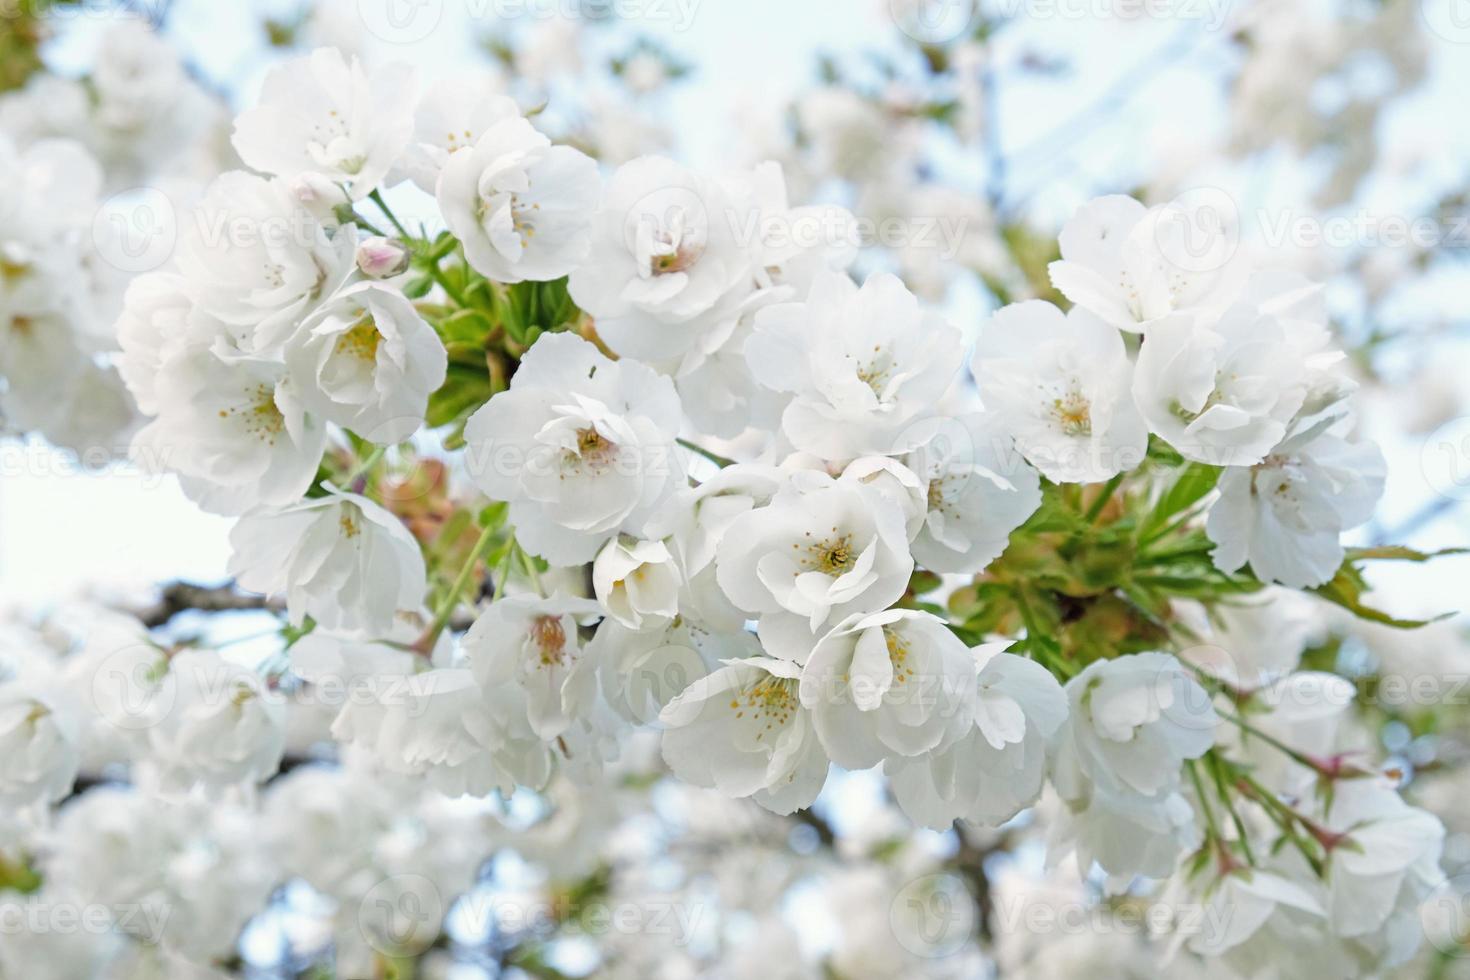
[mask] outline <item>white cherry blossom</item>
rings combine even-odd
[[[525,355],[510,388],[477,411],[465,427],[470,475],[491,498],[510,501],[510,518],[525,549],[555,564],[568,565],[590,561],[605,541],[620,531],[637,535],[677,487],[681,474],[674,446],[680,419],[679,402],[671,383],[637,361],[610,361],[585,340],[565,334],[550,334],[541,338]]]
[[[1213,317],[1173,314],[1153,323],[1141,349],[1134,378],[1134,397],[1151,430],[1187,458],[1214,465],[1247,466],[1260,462],[1285,437],[1294,418],[1308,403],[1308,366],[1316,354],[1314,338],[1299,337],[1289,322],[1247,304],[1238,304]]]
[[[434,193],[442,170],[453,153],[475,145],[483,133],[497,123],[520,114],[515,101],[505,94],[503,83],[491,72],[478,69],[451,73],[426,85],[415,112],[413,137],[400,162],[401,173],[426,193]]]
[[[286,506],[300,499],[313,482],[326,444],[325,421],[306,410],[282,363],[276,360],[230,354],[190,344],[164,360],[152,381],[158,415],[135,436],[131,450],[133,458],[149,473],[176,472],[186,493],[202,507],[215,513],[238,514],[258,505]]]
[[[447,360],[445,349],[437,334],[400,292],[382,285],[363,283],[344,288],[309,317],[286,346],[286,364],[309,410],[375,443],[390,444],[405,440],[422,426],[429,396],[444,383]]]
[[[501,283],[554,280],[579,267],[590,246],[592,217],[600,195],[600,180],[595,161],[569,146],[555,146],[526,120],[516,115],[492,124],[471,147],[454,151],[443,166],[436,187],[436,197],[447,225],[463,245],[468,264],[487,277]]]
[[[843,483],[816,472],[800,473],[765,506],[742,515],[729,524],[717,561],[717,583],[735,606],[758,618],[761,643],[769,655],[801,662],[831,626],[854,613],[878,612],[896,601],[906,587],[912,568],[902,510],[878,491],[860,484]]]
[[[933,417],[910,425],[893,449],[905,451],[901,458],[925,482],[923,519],[911,545],[916,562],[933,572],[977,573],[1004,551],[1012,534],[1041,505],[1040,476],[1015,449],[997,414],[973,413],[955,418]]]
[[[594,219],[591,248],[586,261],[573,270],[568,285],[573,300],[597,320],[599,334],[619,355],[655,359],[682,356],[754,289],[759,230],[751,225],[755,207],[739,187],[728,187],[661,157],[642,157],[621,166],[607,184],[601,208]]]
[[[420,546],[399,519],[379,505],[359,495],[328,487],[328,494],[284,507],[250,512],[240,519],[231,533],[232,556],[228,567],[245,589],[268,594],[285,593],[290,621],[299,626],[308,615],[325,628],[357,631],[379,637],[388,637],[400,616],[417,614],[425,598],[426,574]]]
[[[1131,396],[1133,368],[1117,331],[1084,309],[1076,308],[1064,315],[1057,307],[1041,301],[1029,301],[1002,308],[981,332],[971,366],[986,408],[1003,428],[1013,434],[1019,452],[1049,480],[1067,483],[1101,482],[1142,462],[1146,452],[1148,432]]]
[[[1248,271],[1244,257],[1237,252],[1238,230],[1228,224],[1229,216],[1207,207],[1190,207],[1188,202],[1172,202],[1150,208],[1125,195],[1098,197],[1080,208],[1059,233],[1061,259],[1048,267],[1053,284],[1073,303],[1097,315],[1116,328],[1131,331],[1150,331],[1155,321],[1176,311],[1226,305]]]
[[[731,661],[709,675],[694,682],[662,711],[664,758],[677,776],[693,785],[716,788],[724,795],[737,798],[750,797],[767,809],[784,815],[811,804],[826,781],[829,761],[816,734],[809,711],[801,705],[799,694],[800,667],[787,661],[758,657]]]
[[[655,540],[638,540],[619,536],[609,541],[598,554],[592,565],[592,581],[598,601],[606,612],[629,629],[655,629],[668,624],[679,614],[679,592],[683,583],[681,573],[673,556],[664,542]]]
[[[259,102],[236,118],[233,145],[248,166],[286,179],[302,173],[315,173],[348,188],[354,201],[365,197],[380,186],[407,145],[414,130],[413,109],[416,93],[416,72],[404,64],[388,64],[368,74],[356,58],[348,58],[335,48],[322,48],[274,68],[265,80]]]
[[[938,316],[926,312],[895,276],[877,273],[860,288],[843,273],[820,273],[806,302],[775,304],[756,312],[754,332],[745,344],[745,354],[754,378],[765,387],[794,396],[782,415],[782,429],[795,447],[835,461],[889,450],[904,427],[939,400],[955,375],[961,352],[960,333]]]
[[[1345,558],[1340,534],[1368,520],[1382,494],[1385,476],[1384,456],[1373,443],[1351,443],[1333,434],[1289,438],[1256,465],[1227,468],[1218,484],[1219,497],[1210,510],[1205,531],[1215,543],[1213,562],[1224,571],[1237,571],[1248,562],[1256,577],[1294,588],[1309,588],[1330,581]]]
[[[991,826],[1002,824],[1041,797],[1050,743],[1068,717],[1066,697],[1054,677],[1036,662],[1000,650],[1005,644],[988,644],[968,652],[966,678],[974,692],[975,708],[962,726],[960,736],[943,747],[909,758],[890,756],[884,766],[899,804],[914,821],[935,829],[944,829],[960,818]]]
[[[927,613],[897,609],[844,619],[816,644],[802,672],[800,690],[801,703],[812,712],[812,722],[831,761],[850,770],[870,768],[889,758],[918,756],[944,749],[974,723],[973,659],[968,649],[941,621]]]
[[[229,326],[236,344],[246,351],[269,352],[286,340],[312,311],[355,273],[356,231],[352,224],[331,230],[301,204],[285,182],[233,170],[214,179],[182,232],[177,265],[198,308]]]

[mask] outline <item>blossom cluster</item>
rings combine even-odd
[[[1368,614],[1344,533],[1368,519],[1384,486],[1384,457],[1354,435],[1350,380],[1316,285],[1205,239],[1189,209],[1108,195],[1085,204],[1061,230],[1050,295],[1001,307],[970,337],[885,270],[864,268],[852,215],[837,206],[791,204],[779,165],[715,176],[651,155],[605,170],[574,146],[554,144],[510,99],[438,84],[418,92],[413,72],[320,49],[275,69],[232,133],[245,168],[216,176],[183,229],[173,264],[132,281],[117,328],[122,379],[147,421],[131,445],[138,465],[172,475],[201,508],[234,518],[230,571],[242,589],[280,599],[292,682],[350,691],[333,709],[332,736],[379,775],[474,797],[604,778],[637,730],[654,731],[674,777],[786,815],[813,805],[833,770],[881,769],[898,807],[915,825],[999,827],[1033,806],[1050,822],[1053,859],[1100,867],[1114,887],[1154,878],[1233,909],[1232,931],[1179,940],[1249,975],[1261,936],[1310,944],[1344,975],[1373,972],[1413,954],[1403,925],[1435,883],[1442,827],[1402,799],[1390,777],[1344,759],[1330,732],[1295,714],[1324,676],[1296,670],[1305,642],[1253,659],[1226,636],[1261,638],[1302,589]],[[144,634],[112,643],[90,668],[44,663],[0,686],[0,796],[19,809],[66,797],[99,726],[134,728],[129,744],[160,793],[214,795],[264,782],[280,767],[288,735],[277,674],[243,667],[216,652],[163,647]],[[84,725],[55,692],[68,669],[122,680]],[[432,208],[436,230],[409,231],[388,196]],[[1233,663],[1199,655],[1202,644],[1234,650]]]
[[[127,18],[103,32],[98,56],[86,80],[38,70],[23,87],[0,94],[0,212],[5,218],[0,253],[0,433],[42,435],[50,444],[73,451],[86,466],[97,467],[124,456],[138,416],[111,357],[118,347],[114,329],[130,274],[151,265],[170,235],[171,198],[188,200],[201,170],[212,176],[223,165],[210,148],[224,109],[191,80],[175,50],[140,21]],[[148,195],[136,200],[139,181],[149,181]],[[7,11],[8,21],[22,14]]]

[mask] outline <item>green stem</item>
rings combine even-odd
[[[1317,772],[1321,771],[1320,764],[1303,753],[1290,747],[1280,740],[1251,724],[1236,714],[1226,711],[1217,711],[1219,715],[1237,726],[1244,732],[1261,740],[1272,747],[1284,753],[1297,762]]]
[[[1214,779],[1217,794],[1231,817],[1247,861],[1250,865],[1255,866],[1256,862],[1250,844],[1246,827],[1225,782],[1223,768],[1225,763],[1213,748],[1205,757]]]
[[[1307,818],[1288,806],[1247,772],[1237,771],[1237,779],[1250,790],[1249,795],[1261,804],[1268,815],[1303,856],[1319,877],[1324,873],[1324,863],[1315,850],[1296,830],[1298,821],[1309,827],[1311,823]]]
[[[1119,473],[1109,480],[1097,497],[1093,502],[1084,516],[1084,522],[1089,524],[1094,523],[1123,480],[1125,474]]]
[[[511,564],[515,556],[518,545],[513,535],[506,545],[506,550],[494,573],[494,594],[492,598],[492,604],[499,601],[506,596]]]
[[[426,656],[432,653],[433,649],[444,629],[447,625],[475,568],[483,554],[494,540],[496,528],[492,526],[484,529],[454,581],[449,592],[442,600],[431,627],[415,645],[415,649]]]
[[[383,231],[368,219],[355,211],[353,211],[352,216],[353,222],[359,225],[375,235],[385,237]]]
[[[451,284],[436,262],[427,267],[430,275],[444,290],[455,303],[462,308],[468,308],[469,305],[463,293]]]
[[[375,189],[370,193],[370,198],[380,209],[402,238],[411,241],[415,240],[415,236],[411,235],[401,223],[387,204],[379,190]]]
[[[1163,528],[1146,536],[1140,543],[1140,551],[1144,551],[1152,543],[1168,536],[1196,518],[1198,514],[1196,510],[1191,508]]]
[[[734,460],[716,454],[687,440],[680,438],[675,441],[683,447],[704,457],[722,468],[736,464]]]
[[[387,446],[378,446],[346,475],[342,479],[343,488],[350,490],[354,482],[368,472],[382,459],[386,452]]]
[[[1186,767],[1200,803],[1206,822],[1208,834],[1211,841],[1223,843],[1223,838],[1220,833],[1213,808],[1209,801],[1202,782],[1198,774],[1197,764],[1195,760],[1189,760]]]
[[[517,542],[511,545],[520,558],[522,566],[540,598],[546,598],[546,593],[540,575],[533,558],[520,547]]]

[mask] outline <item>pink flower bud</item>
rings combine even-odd
[[[333,226],[337,225],[336,208],[352,203],[343,189],[321,175],[310,173],[304,173],[292,179],[289,184],[290,192],[301,205],[305,209],[320,221]]]
[[[408,249],[399,240],[380,237],[370,237],[360,242],[356,255],[356,261],[360,270],[368,277],[378,279],[386,278],[400,274],[408,268],[410,255]]]

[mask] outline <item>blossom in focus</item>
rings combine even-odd
[[[329,488],[327,495],[283,507],[253,511],[240,518],[230,536],[233,552],[228,568],[245,589],[266,594],[285,594],[290,622],[299,626],[308,615],[324,628],[349,630],[383,638],[390,635],[399,616],[418,614],[427,588],[425,567],[419,545],[398,518],[377,504],[357,494]]]

